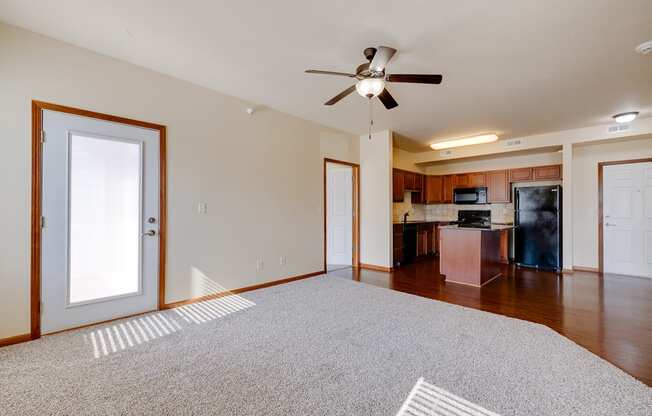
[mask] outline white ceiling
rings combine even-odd
[[[388,73],[443,73],[444,82],[440,86],[397,84],[388,86],[400,105],[389,112],[375,101],[375,130],[391,129],[424,145],[438,139],[490,132],[509,137],[608,123],[612,114],[630,110],[642,110],[642,116],[652,115],[652,55],[638,56],[633,49],[641,42],[652,39],[652,0],[507,0],[337,1],[277,0],[273,1],[83,0],[0,0],[0,20],[5,22],[149,68],[253,102],[357,134],[367,132],[368,106],[364,98],[353,94],[331,108],[322,103],[350,85],[350,79],[303,74],[306,68],[351,71],[364,60],[361,52],[366,46],[388,45],[400,50],[388,67]]]

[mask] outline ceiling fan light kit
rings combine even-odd
[[[355,86],[358,94],[362,96],[370,99],[379,95],[385,88],[385,82],[380,78],[367,78],[361,80],[357,82]]]

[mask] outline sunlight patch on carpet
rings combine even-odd
[[[500,416],[499,414],[492,412],[453,394],[445,390],[428,383],[421,377],[412,389],[396,416]]]
[[[118,321],[114,324],[93,329],[83,334],[84,341],[92,350],[94,358],[99,358],[135,347],[135,346],[162,338],[182,330],[186,327],[206,323],[246,309],[256,304],[238,295],[229,295],[218,298],[186,305],[174,309],[170,312],[157,312],[139,316],[126,320]]]

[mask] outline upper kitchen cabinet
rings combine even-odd
[[[470,187],[469,176],[468,174],[455,174],[457,175],[453,175],[453,187],[456,188],[465,188]]]
[[[424,183],[424,176],[423,174],[415,173],[414,176],[415,177],[414,184],[414,190],[422,192],[423,191]]]
[[[416,174],[412,172],[407,171],[403,171],[404,183],[404,189],[407,191],[415,190],[415,183],[416,177],[415,179]]]
[[[425,204],[432,204],[439,203],[443,202],[443,176],[426,176],[425,181]]]
[[[447,203],[452,203],[453,201],[454,175],[444,175],[442,182],[442,201],[440,202]]]
[[[476,172],[474,173],[470,173],[466,176],[468,176],[468,187],[483,187],[487,186],[486,176],[485,172]]]
[[[562,165],[550,165],[548,166],[539,166],[533,168],[533,176],[535,181],[552,180],[562,180]]]
[[[404,194],[405,190],[404,183],[404,172],[393,168],[393,202],[404,202]]]
[[[524,168],[510,169],[510,182],[516,182],[533,181],[533,168],[529,167]]]
[[[488,203],[509,203],[511,194],[510,176],[508,170],[499,170],[497,171],[491,171],[486,173],[486,178],[488,189]]]

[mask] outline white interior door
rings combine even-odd
[[[349,166],[330,163],[327,164],[327,265],[341,265],[352,266],[352,261],[353,250],[352,238],[353,216],[353,168]]]
[[[604,272],[637,276],[652,277],[652,163],[633,163],[635,164],[612,165],[603,167],[603,210]]]
[[[41,326],[43,334],[157,309],[158,282],[159,162],[159,131],[47,110],[43,114],[43,128],[46,140],[43,145],[42,188],[42,211],[45,223],[42,232],[41,297],[42,303]]]

